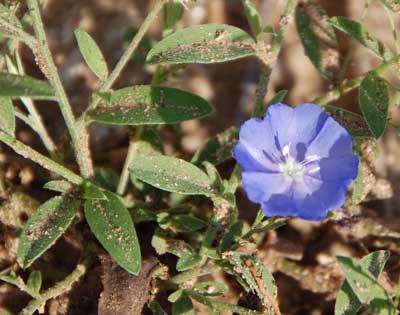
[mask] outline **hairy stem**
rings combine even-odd
[[[30,315],[34,313],[44,304],[49,300],[59,296],[70,289],[72,285],[82,277],[86,271],[88,267],[88,263],[82,263],[77,266],[74,271],[63,280],[58,283],[54,286],[47,290],[42,294],[41,294],[39,298],[33,300],[21,311],[21,315]]]
[[[352,79],[343,81],[340,86],[330,91],[323,96],[315,99],[313,103],[320,105],[325,105],[333,101],[338,99],[345,94],[360,86],[361,82],[366,77],[363,75]],[[381,75],[392,67],[398,65],[399,67],[400,58],[400,54],[395,56],[389,60],[385,62],[374,70],[373,70],[377,75]]]
[[[38,62],[41,69],[52,85],[54,89],[59,102],[59,106],[71,137],[76,157],[81,173],[85,178],[93,176],[93,169],[92,160],[90,155],[88,134],[86,128],[81,124],[77,124],[70,104],[51,54],[44,29],[43,23],[41,18],[38,0],[27,0],[28,5],[32,19],[35,34],[39,42],[35,51],[38,58]]]
[[[264,112],[264,107],[263,103],[268,90],[268,86],[270,78],[273,68],[275,65],[282,47],[283,42],[285,33],[290,22],[292,21],[295,8],[297,4],[297,0],[288,0],[284,14],[281,18],[280,23],[280,27],[277,33],[277,35],[272,45],[271,51],[268,51],[263,40],[258,42],[258,46],[259,56],[262,61],[260,76],[256,92],[256,97],[254,109],[253,113],[253,117],[259,117],[263,116]]]
[[[83,179],[68,169],[49,158],[32,149],[32,148],[13,138],[13,137],[2,131],[0,131],[0,141],[4,143],[13,149],[17,153],[26,158],[31,160],[36,163],[40,165],[44,168],[61,176],[72,183],[77,185],[81,184]]]

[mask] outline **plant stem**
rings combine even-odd
[[[360,86],[361,82],[366,77],[363,75],[352,79],[343,81],[340,86],[330,91],[325,95],[314,100],[313,103],[320,105],[325,105],[332,101],[336,100],[345,94]],[[377,75],[381,75],[393,66],[394,66],[400,62],[400,54],[399,54],[385,62],[374,70],[373,70]]]
[[[29,113],[29,118],[20,112],[18,113],[16,112],[17,117],[21,119],[26,123],[38,134],[42,141],[44,145],[52,157],[55,157],[56,146],[49,135],[46,128],[43,123],[42,119],[33,102],[31,98],[25,97],[20,98]],[[6,58],[6,62],[8,70],[11,73],[22,75],[25,75],[25,73],[20,56],[18,50],[15,50],[15,56],[17,65],[15,65],[7,55]]]
[[[4,132],[0,130],[0,141],[4,143],[13,149],[17,153],[26,158],[27,158],[40,165],[44,168],[55,173],[61,176],[70,182],[77,185],[81,184],[83,180],[82,178],[63,166],[36,151]]]
[[[254,105],[253,117],[262,117],[264,113],[264,100],[267,93],[270,76],[275,65],[282,47],[283,42],[286,31],[289,24],[293,18],[294,11],[297,4],[297,0],[288,0],[284,14],[281,18],[280,23],[280,27],[277,33],[277,35],[272,45],[271,51],[268,51],[263,40],[262,39],[257,43],[258,45],[259,56],[263,63],[262,63],[260,76],[256,92],[255,107]]]
[[[42,294],[41,294],[39,298],[33,300],[21,311],[21,315],[30,315],[37,311],[47,301],[61,295],[62,294],[70,289],[73,284],[81,278],[81,277],[86,271],[88,267],[88,263],[83,263],[78,265],[73,272],[64,279],[51,288],[47,290]]]
[[[49,48],[42,20],[41,18],[38,0],[27,0],[27,4],[29,8],[32,19],[34,31],[39,42],[34,52],[38,59],[38,63],[42,71],[49,80],[55,90],[55,92],[59,102],[59,106],[71,137],[76,157],[81,173],[85,178],[93,176],[93,167],[89,147],[89,137],[86,129],[83,124],[77,124],[70,104],[60,78]]]
[[[117,190],[118,195],[124,195],[125,192],[128,184],[129,176],[129,168],[135,156],[136,150],[136,142],[139,138],[142,132],[143,128],[143,127],[139,126],[136,130],[136,135],[134,136],[130,135],[130,138],[128,152],[126,158],[120,178]]]

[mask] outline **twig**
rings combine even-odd
[[[49,158],[43,155],[22,143],[6,133],[0,130],[0,141],[4,143],[13,149],[17,153],[26,158],[27,158],[40,165],[44,168],[55,173],[56,173],[72,183],[78,185],[83,181],[83,179],[68,169]]]
[[[39,65],[44,75],[48,78],[54,89],[59,102],[59,106],[71,137],[76,157],[81,173],[85,178],[93,176],[93,167],[89,147],[89,136],[85,127],[84,124],[77,124],[73,112],[56,67],[49,48],[42,20],[41,18],[38,0],[27,0],[27,4],[30,10],[30,14],[32,18],[33,27],[37,38],[39,42],[34,50]]]

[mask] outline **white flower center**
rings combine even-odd
[[[320,160],[320,157],[317,155],[313,155],[307,156],[301,163],[291,157],[289,154],[290,150],[290,144],[283,146],[282,153],[284,157],[284,161],[280,165],[280,169],[283,174],[287,177],[292,180],[297,180],[302,179],[306,170],[306,166],[310,163],[316,162]],[[315,173],[321,169],[318,165],[313,168],[309,170],[308,169],[308,173]]]
[[[287,158],[285,162],[284,162],[280,165],[280,169],[283,174],[293,180],[300,179],[304,176],[305,166],[293,159],[294,158],[288,157],[290,158]]]

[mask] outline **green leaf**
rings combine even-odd
[[[197,283],[194,287],[194,290],[203,295],[208,296],[214,296],[221,295],[225,294],[229,292],[229,289],[226,284],[222,283],[214,282],[199,282],[201,283]]]
[[[188,120],[201,118],[209,115],[212,111],[211,105],[201,97],[185,91],[173,88],[154,86],[137,86],[126,88],[112,92],[101,93],[96,96],[101,98],[97,108],[89,112],[90,117],[95,121],[108,124],[127,125],[173,124]]]
[[[400,13],[400,0],[380,0],[384,5],[395,13]]]
[[[33,271],[29,276],[28,280],[27,281],[27,286],[32,292],[37,293],[38,295],[42,285],[42,276],[40,271]]]
[[[215,165],[218,165],[232,158],[232,151],[234,146],[238,140],[239,130],[235,127],[230,127],[230,128],[209,139],[205,146],[195,153],[191,161],[194,164],[200,166],[203,162],[207,161]]]
[[[282,91],[278,91],[271,99],[268,103],[268,106],[283,102],[283,101],[287,95],[288,94],[288,90],[280,90]]]
[[[87,221],[92,231],[100,242],[120,266],[129,272],[135,275],[139,273],[141,266],[141,254],[138,240],[131,216],[118,196],[110,192],[104,192],[108,200],[86,200],[84,208]]]
[[[238,221],[231,225],[228,230],[225,234],[221,242],[220,248],[221,252],[224,252],[229,250],[233,250],[237,248],[241,237],[243,234],[243,228],[244,226],[242,221]]]
[[[7,73],[0,73],[0,96],[17,97],[26,96],[34,98],[50,98],[54,96],[53,90],[46,82],[32,78],[30,77]]]
[[[363,270],[361,266],[353,261],[347,257],[338,256],[337,258],[346,276],[348,283],[352,290],[360,301],[364,304],[370,304],[375,300],[379,300],[388,302],[390,299],[387,292],[380,286],[376,280],[370,273]]]
[[[13,105],[12,100],[10,97],[0,97],[0,129],[12,136],[14,136],[15,132],[15,118]]]
[[[151,156],[135,159],[134,159],[130,167],[132,175],[149,184],[160,189],[171,192],[177,192],[182,194],[195,195],[210,195],[212,192],[207,174],[192,164],[183,160],[172,157],[164,156]]]
[[[184,292],[182,289],[179,289],[169,295],[168,297],[168,301],[172,303],[174,303],[178,300],[183,296]]]
[[[184,10],[184,8],[180,0],[173,0],[164,4],[163,10],[162,21],[163,35],[165,36],[172,32],[175,26],[179,21],[182,17]]]
[[[277,298],[277,288],[274,279],[272,275],[259,260],[252,256],[240,253],[241,252],[234,252],[228,256],[229,262],[233,265],[235,273],[238,274],[239,278],[244,281],[244,287],[246,290],[249,288],[254,291],[263,303],[265,305],[270,305],[271,302],[265,294],[265,289],[269,292],[272,297]]]
[[[371,71],[363,80],[361,83],[359,93],[359,99],[362,112],[371,131],[376,139],[380,138],[383,134],[386,128],[389,102],[389,86],[387,82]]]
[[[81,53],[84,59],[90,68],[97,76],[100,80],[105,81],[108,76],[108,68],[103,55],[98,46],[92,37],[85,31],[80,29],[76,29],[74,33]]]
[[[107,200],[107,197],[106,194],[102,191],[103,190],[89,181],[88,180],[84,180],[82,184],[83,190],[83,199],[88,200]]]
[[[63,193],[67,192],[73,188],[74,186],[69,182],[65,180],[54,180],[46,183],[43,187],[45,189]]]
[[[21,234],[19,247],[18,250],[18,263],[24,269],[28,267],[49,248],[53,245],[56,241],[67,229],[70,225],[80,205],[80,201],[68,196],[57,196],[47,201],[38,208],[29,219]]]
[[[207,222],[199,218],[198,218],[191,214],[175,215],[171,215],[165,212],[163,212],[157,215],[157,220],[160,226],[164,229],[171,229],[175,232],[180,233],[191,233],[202,229],[207,226]]]
[[[187,28],[176,32],[162,40],[154,46],[147,56],[147,62],[154,64],[171,64],[194,63],[214,63],[223,62],[256,55],[255,47],[255,43],[249,34],[238,28],[228,25],[220,24],[207,24]]]
[[[355,315],[363,305],[358,298],[351,288],[347,280],[345,280],[337,296],[335,306],[335,315]],[[376,251],[364,257],[360,260],[359,264],[364,271],[370,272],[373,277],[377,279],[379,275],[382,271],[389,257],[390,253],[387,251]]]
[[[93,181],[100,187],[110,191],[116,191],[118,186],[119,178],[118,174],[112,169],[110,168],[103,168],[96,170],[96,172]]]
[[[391,59],[394,55],[390,49],[388,48],[373,35],[361,24],[355,21],[342,17],[333,17],[329,19],[329,23],[338,29],[349,35],[371,51],[376,55],[381,58],[385,60]]]
[[[327,112],[341,125],[348,130],[352,137],[373,137],[373,136],[365,120],[362,116],[358,114],[335,106],[329,105],[322,106],[323,110]]]
[[[189,252],[181,255],[177,262],[176,267],[177,271],[181,272],[184,271],[191,269],[198,265],[202,262],[202,257],[198,254],[194,252]]]
[[[172,315],[195,315],[195,312],[193,304],[190,298],[186,296],[183,296],[172,305]]]
[[[252,1],[250,0],[242,0],[242,3],[244,7],[247,20],[251,28],[253,35],[257,38],[263,31],[263,27],[261,17],[256,7]]]
[[[325,10],[317,3],[313,2],[309,2],[298,6],[295,13],[297,29],[306,54],[322,76],[330,80],[334,80],[337,76],[339,70],[340,62],[339,58],[338,45],[334,29],[328,22],[328,16]]]

